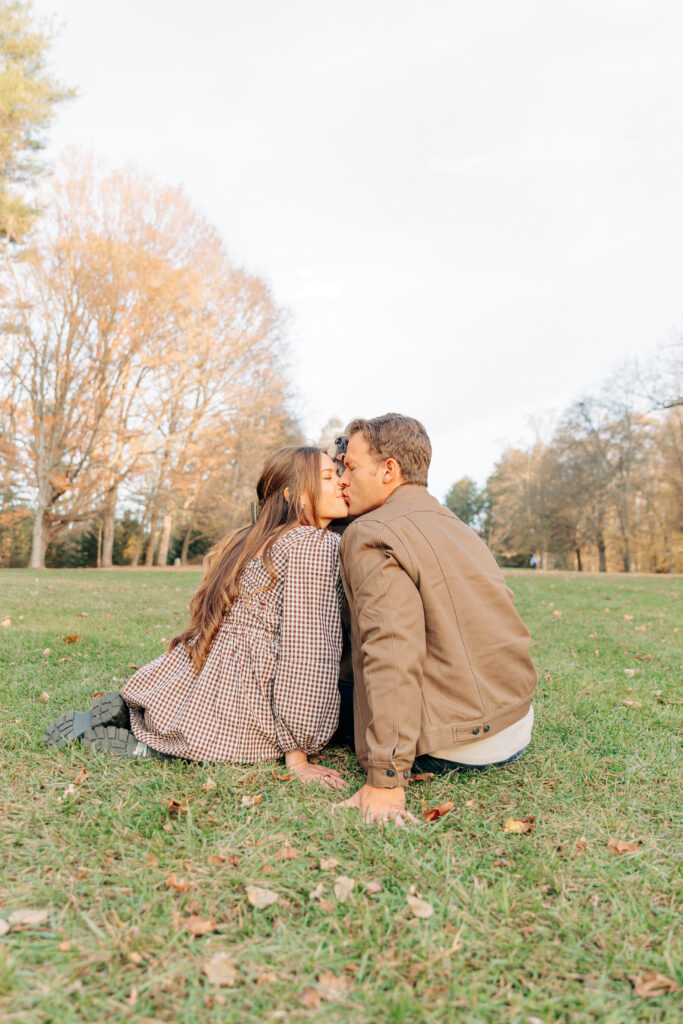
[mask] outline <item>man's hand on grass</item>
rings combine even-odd
[[[405,788],[400,786],[389,788],[374,787],[366,784],[349,798],[335,807],[359,809],[363,822],[387,821],[391,819],[397,827],[405,827],[406,823],[418,824],[419,820],[405,809]]]
[[[305,782],[318,782],[324,786],[334,789],[346,788],[347,784],[341,775],[336,770],[323,765],[310,763],[306,754],[302,750],[287,752],[285,757],[287,768],[300,779]]]

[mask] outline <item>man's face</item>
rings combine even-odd
[[[344,463],[344,472],[341,478],[344,499],[347,503],[350,515],[354,516],[362,514],[382,505],[391,492],[384,482],[386,463],[375,456],[371,451],[367,442],[361,433],[357,431],[349,440]]]

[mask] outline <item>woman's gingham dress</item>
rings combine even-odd
[[[194,760],[252,762],[281,757],[284,752],[300,749],[310,754],[319,750],[335,732],[339,714],[338,674],[342,643],[337,535],[305,525],[290,530],[272,547],[271,556],[277,579],[272,589],[256,593],[269,584],[269,576],[260,556],[249,562],[242,574],[238,596],[217,633],[201,671],[197,673],[184,647],[178,646],[137,671],[121,691],[130,709],[133,735],[160,752]]]

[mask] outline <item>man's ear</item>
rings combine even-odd
[[[385,466],[383,476],[383,482],[387,484],[396,483],[402,479],[402,473],[400,465],[394,458],[388,458],[385,462]]]
[[[284,498],[287,503],[291,502],[290,501],[290,491],[289,487],[285,487],[283,493]]]

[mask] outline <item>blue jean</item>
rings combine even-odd
[[[415,759],[413,766],[413,773],[429,773],[440,774],[446,771],[482,771],[489,767],[497,767],[511,763],[519,759],[526,749],[526,746],[510,757],[502,761],[493,764],[477,765],[464,764],[441,758],[436,758],[429,754],[418,755]]]

